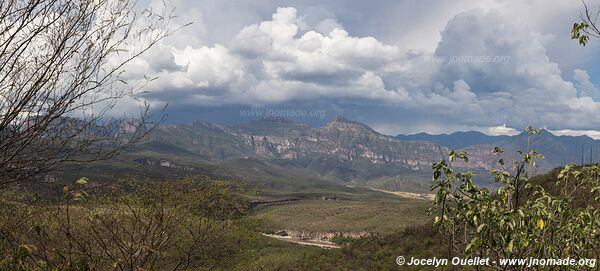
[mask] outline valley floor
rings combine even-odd
[[[263,221],[259,229],[268,236],[282,240],[293,242],[305,245],[318,245],[324,247],[330,247],[336,244],[342,244],[360,238],[369,236],[389,234],[408,227],[424,224],[428,222],[427,210],[431,205],[430,201],[416,195],[408,194],[393,194],[398,197],[387,197],[367,199],[343,200],[306,200],[289,202],[257,207],[251,217]]]

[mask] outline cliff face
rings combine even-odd
[[[427,142],[409,142],[398,140],[392,137],[380,134],[363,124],[341,118],[337,119],[320,128],[313,128],[297,126],[290,126],[285,132],[275,133],[273,128],[263,132],[255,130],[250,131],[240,128],[236,130],[244,143],[252,148],[257,156],[270,159],[303,160],[313,160],[328,159],[343,162],[354,162],[361,161],[370,163],[375,166],[393,165],[415,170],[430,168],[432,163],[441,159],[447,154],[448,148]],[[275,121],[271,121],[271,128],[282,124]]]
[[[600,142],[588,137],[556,136],[547,131],[529,138],[526,134],[511,136],[490,136],[469,132],[433,136],[437,144],[422,139],[431,135],[422,134],[405,140],[381,134],[361,123],[339,117],[321,127],[312,127],[292,121],[279,119],[267,119],[251,121],[242,125],[230,126],[199,122],[188,125],[162,125],[153,131],[146,142],[135,146],[131,151],[137,159],[137,162],[172,169],[181,169],[191,161],[207,162],[211,165],[227,164],[228,171],[234,173],[250,169],[250,165],[237,161],[255,161],[273,166],[285,172],[296,172],[300,175],[318,179],[354,185],[367,184],[375,188],[423,192],[429,191],[433,163],[448,158],[447,154],[453,146],[466,146],[460,149],[468,153],[469,163],[458,161],[451,163],[454,167],[473,170],[477,175],[477,182],[486,186],[492,181],[485,172],[490,168],[499,167],[498,160],[503,158],[506,170],[510,168],[513,160],[519,160],[518,150],[535,149],[547,158],[536,162],[538,174],[573,161],[580,164],[582,146],[586,147],[585,162],[589,162],[589,146],[594,147],[594,160],[600,159]],[[274,180],[285,182],[296,182],[282,174],[275,174]],[[502,148],[504,153],[497,155],[490,153],[494,146]],[[268,167],[260,172],[270,177],[273,169]]]
[[[416,173],[425,180],[430,178],[431,164],[447,158],[450,147],[426,141],[407,141],[378,133],[364,124],[339,117],[326,125],[316,128],[287,120],[277,119],[256,120],[242,125],[234,126],[217,125],[203,122],[196,122],[190,125],[179,125],[163,126],[153,132],[148,143],[139,147],[141,151],[188,157],[205,160],[220,161],[250,157],[260,160],[267,160],[285,167],[308,169],[320,176],[343,181],[364,181],[386,176],[394,177],[410,175]],[[467,146],[461,149],[469,154],[469,164],[458,161],[452,163],[457,167],[478,170],[484,170],[499,166],[497,161],[502,158],[509,166],[511,161],[520,159],[517,150],[527,150],[527,135],[493,137],[485,136],[486,144],[479,144],[481,135],[471,133],[451,134],[453,144],[456,144],[456,137],[467,135],[461,144]],[[540,172],[571,162],[580,162],[581,146],[599,145],[593,139],[585,137],[575,137],[555,136],[546,131],[530,138],[530,147],[545,155],[547,159],[539,160],[537,164]],[[506,151],[500,155],[492,155],[491,150],[497,145]],[[437,138],[441,142],[448,141],[443,138]],[[477,139],[470,143],[469,138]]]

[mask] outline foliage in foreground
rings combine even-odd
[[[247,250],[244,257],[245,261],[238,264],[234,270],[296,270],[300,271],[313,270],[346,270],[359,271],[382,270],[399,270],[395,260],[398,255],[410,255],[416,257],[444,257],[441,236],[428,224],[414,225],[398,232],[382,235],[376,235],[355,239],[349,244],[339,249],[325,249],[309,246],[301,246],[276,240],[265,240],[255,243],[251,249]],[[428,270],[428,268],[419,267],[413,268],[406,266],[401,270]]]
[[[160,182],[127,180],[97,191],[92,181],[82,178],[72,185],[65,187],[60,201],[55,201],[53,196],[45,201],[24,192],[4,192],[0,205],[0,270],[375,270],[392,270],[396,268],[394,260],[399,252],[410,253],[426,256],[440,249],[430,225],[425,225],[389,235],[356,239],[350,244],[339,250],[329,250],[289,243],[260,235],[258,229],[263,228],[262,221],[246,215],[248,203],[243,191],[221,182],[207,179]]]
[[[52,204],[34,204],[16,199],[2,201],[0,225],[0,248],[3,258],[0,262],[0,270],[201,270],[232,266],[232,257],[240,253],[237,243],[239,238],[232,221],[240,217],[247,205],[246,201],[237,195],[227,186],[215,181],[204,181],[200,183],[190,180],[168,183],[125,184],[127,192],[120,192],[96,198],[87,196],[84,188],[88,180],[82,177],[73,186],[64,186],[64,196],[61,202]]]
[[[521,152],[522,159],[506,166],[501,158],[498,169],[489,170],[499,187],[491,191],[472,184],[473,172],[456,172],[450,163],[457,158],[469,162],[466,153],[450,153],[449,162],[442,161],[433,165],[435,184],[431,187],[437,191],[433,212],[436,215],[434,225],[448,242],[447,254],[462,257],[489,257],[493,260],[513,258],[524,259],[528,258],[547,259],[598,259],[600,252],[600,213],[599,209],[600,191],[600,166],[596,164],[583,167],[568,165],[558,173],[553,193],[548,192],[543,186],[533,182],[530,173],[535,166],[535,160],[544,157],[534,151]],[[526,270],[527,266],[494,267],[503,270]],[[560,266],[566,269],[580,269],[582,266]],[[588,195],[589,201],[581,203],[580,196]],[[495,147],[492,154],[498,154],[503,151]],[[534,129],[529,129],[530,135],[536,134]]]

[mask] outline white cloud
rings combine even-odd
[[[384,44],[371,37],[352,37],[337,24],[327,35],[310,30],[302,34],[298,33],[306,24],[293,8],[278,8],[271,21],[266,21],[243,28],[232,42],[234,50],[249,61],[262,68],[260,74],[263,80],[249,90],[255,100],[247,102],[282,102],[294,99],[312,99],[324,97],[382,99],[401,100],[403,94],[385,88],[381,75],[385,68],[401,56],[397,47]]]
[[[183,50],[176,53],[176,61],[181,65],[187,67],[187,78],[191,79],[193,86],[200,87],[220,87],[235,83],[244,79],[245,73],[244,68],[240,60],[231,54],[228,49],[218,44],[213,47],[205,47],[195,48],[187,47]]]
[[[580,120],[588,118],[600,109],[600,104],[587,97],[578,97],[576,89],[572,83],[563,79],[562,72],[557,65],[548,58],[546,51],[536,32],[523,25],[513,23],[500,13],[493,11],[486,12],[476,10],[456,15],[448,24],[442,35],[442,39],[436,51],[436,55],[442,57],[473,56],[489,56],[493,58],[500,56],[509,56],[509,61],[505,63],[485,62],[463,62],[457,63],[445,62],[441,63],[438,79],[446,85],[459,78],[469,84],[478,97],[476,103],[481,105],[487,120],[477,119],[475,124],[491,123],[500,121],[519,127],[523,127],[532,124],[540,126],[581,128],[592,125],[600,125],[599,119],[584,123]],[[503,117],[498,121],[497,116]]]
[[[590,78],[588,74],[585,70],[578,69],[574,69],[574,77],[576,85],[580,93],[580,96],[587,96],[592,98],[595,100],[600,100],[600,90],[590,82]]]
[[[495,135],[493,136],[502,135],[516,135],[520,133],[519,130],[509,127],[506,126],[506,124],[502,124],[504,125],[494,127],[490,127],[481,132],[483,132],[489,135]]]
[[[581,136],[585,135],[590,137],[594,139],[600,140],[600,131],[592,130],[575,130],[566,129],[562,130],[559,130],[549,131],[555,135],[560,136],[564,135],[573,136]]]
[[[515,133],[515,129],[501,126],[505,123],[512,127],[545,126],[558,130],[566,129],[585,130],[600,126],[600,119],[591,117],[600,113],[599,92],[585,70],[574,70],[574,82],[565,80],[560,66],[550,58],[545,46],[556,37],[533,29],[505,11],[515,9],[514,5],[490,3],[480,5],[483,9],[471,10],[450,16],[438,38],[434,53],[423,53],[425,46],[408,50],[405,44],[390,44],[370,36],[352,35],[334,15],[325,9],[313,8],[302,14],[294,7],[278,7],[270,19],[242,26],[229,42],[207,44],[204,37],[209,35],[200,27],[200,38],[192,39],[188,45],[182,38],[166,41],[156,50],[135,64],[137,73],[148,71],[159,74],[159,79],[149,89],[153,92],[144,98],[155,103],[188,104],[207,106],[240,104],[247,105],[258,105],[322,99],[343,100],[345,104],[359,103],[398,108],[398,113],[419,115],[419,121],[432,123],[447,122],[453,125],[443,127],[467,127],[494,134]],[[425,59],[431,57],[490,57],[485,61],[448,61],[432,62]],[[189,14],[204,21],[203,11],[190,9]],[[182,37],[191,37],[194,31],[187,31]],[[504,13],[494,9],[505,7]],[[466,9],[464,4],[457,12]],[[496,57],[503,61],[493,61]]]

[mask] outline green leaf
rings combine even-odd
[[[468,157],[467,152],[463,151],[462,151],[458,153],[457,157],[463,160],[464,160],[467,164],[469,160]]]
[[[84,185],[88,183],[89,179],[85,177],[82,177],[75,181],[76,184],[80,185]]]
[[[525,131],[526,131],[528,135],[534,135],[542,133],[540,132],[542,131],[538,128],[535,128],[531,126],[527,126],[529,127],[526,127]]]
[[[433,179],[434,181],[439,179],[439,178],[441,174],[441,172],[439,171],[435,171],[433,175]]]
[[[479,233],[483,230],[486,225],[485,223],[480,225],[479,225],[477,229],[478,234]]]

